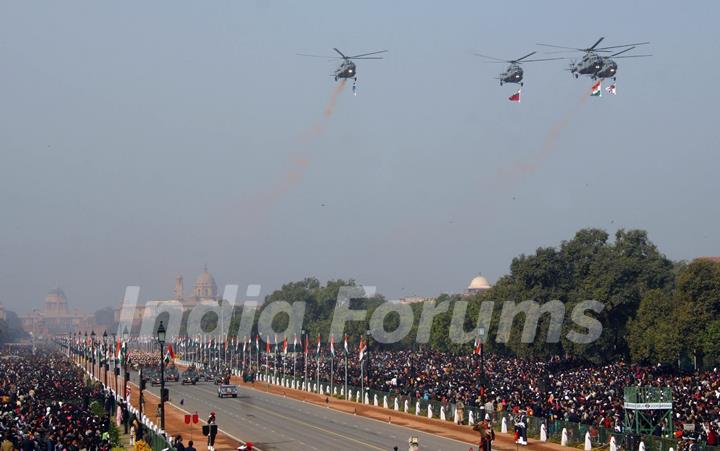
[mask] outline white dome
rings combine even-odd
[[[491,287],[488,281],[481,275],[479,275],[473,278],[468,287],[468,290],[485,290]]]

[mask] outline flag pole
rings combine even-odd
[[[332,397],[333,391],[333,381],[334,361],[334,356],[331,352],[331,363],[330,382],[330,394]]]

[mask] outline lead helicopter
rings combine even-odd
[[[336,48],[332,49],[341,56],[328,56],[308,54],[297,54],[300,56],[333,59],[341,59],[343,60],[334,72],[333,76],[336,82],[339,79],[353,79],[356,83],[357,79],[357,68],[353,60],[383,59],[383,57],[377,56],[370,56],[388,52],[388,50],[384,50],[349,56],[346,55]]]
[[[531,62],[546,61],[564,59],[559,57],[555,58],[525,59],[533,55],[538,52],[534,51],[522,57],[512,60],[506,60],[478,53],[474,53],[475,56],[479,56],[493,61],[486,61],[489,63],[509,63],[509,65],[503,73],[500,74],[495,78],[500,80],[501,87],[505,83],[516,83],[523,87],[523,82],[522,82],[524,73],[521,64]]]
[[[601,37],[591,46],[587,48],[577,48],[538,43],[537,45],[548,47],[566,49],[562,51],[549,53],[561,53],[571,51],[577,51],[584,52],[582,59],[576,63],[572,61],[568,69],[577,79],[581,75],[586,75],[594,79],[611,77],[615,80],[618,64],[611,58],[624,58],[647,57],[652,55],[620,55],[641,45],[649,44],[649,42],[644,42],[621,45],[602,47],[597,47],[605,38]],[[600,53],[608,53],[615,49],[620,49],[624,49],[609,56],[604,56]]]

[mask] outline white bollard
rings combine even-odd
[[[344,387],[341,387],[340,390],[340,394],[343,398],[345,396],[344,389]]]
[[[469,417],[468,424],[471,426],[473,426],[475,423],[474,413],[471,409],[469,412]]]
[[[386,394],[385,396],[384,394],[383,399],[383,408],[388,409],[389,407]]]
[[[432,404],[428,404],[428,418],[433,418]]]
[[[617,446],[615,436],[611,436],[610,441],[609,447],[609,451],[617,451]],[[669,450],[672,451],[672,448]]]
[[[646,449],[645,445],[643,441],[641,441],[639,447],[639,451],[645,451]]]
[[[334,387],[333,390],[333,396],[337,396],[338,394],[338,392],[337,387]]]
[[[501,429],[501,433],[506,433],[508,432],[507,423],[507,418],[505,417],[502,418]]]
[[[566,428],[564,428],[562,429],[561,440],[561,446],[569,446],[567,445],[568,441],[568,433]]]
[[[585,433],[584,450],[585,451],[590,451],[592,450],[592,446],[591,439],[589,431]]]
[[[369,398],[369,394],[367,393],[365,393],[364,398],[364,404],[368,404],[369,405],[370,403]]]
[[[406,399],[404,402],[404,411],[405,413],[409,413],[409,401]]]
[[[446,421],[445,406],[441,406],[440,411],[440,420],[445,421]]]
[[[415,413],[416,415],[420,415],[420,402],[418,401],[416,401]]]
[[[375,406],[379,406],[378,399],[378,397],[376,393],[373,398],[373,405]]]
[[[360,403],[360,390],[357,390],[356,393],[356,398],[355,402],[358,403]]]
[[[547,432],[546,425],[543,423],[540,428],[540,441],[543,442],[547,442]]]
[[[399,411],[399,402],[397,396],[394,400],[394,409],[395,411]]]
[[[456,407],[455,411],[453,421],[454,424],[458,424],[459,416],[459,411]]]

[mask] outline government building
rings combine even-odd
[[[50,291],[46,297],[43,309],[35,309],[30,314],[19,316],[23,330],[35,337],[71,333],[82,329],[87,330],[92,329],[94,322],[94,315],[83,314],[76,309],[70,310],[66,296],[62,289],[57,288]]]

